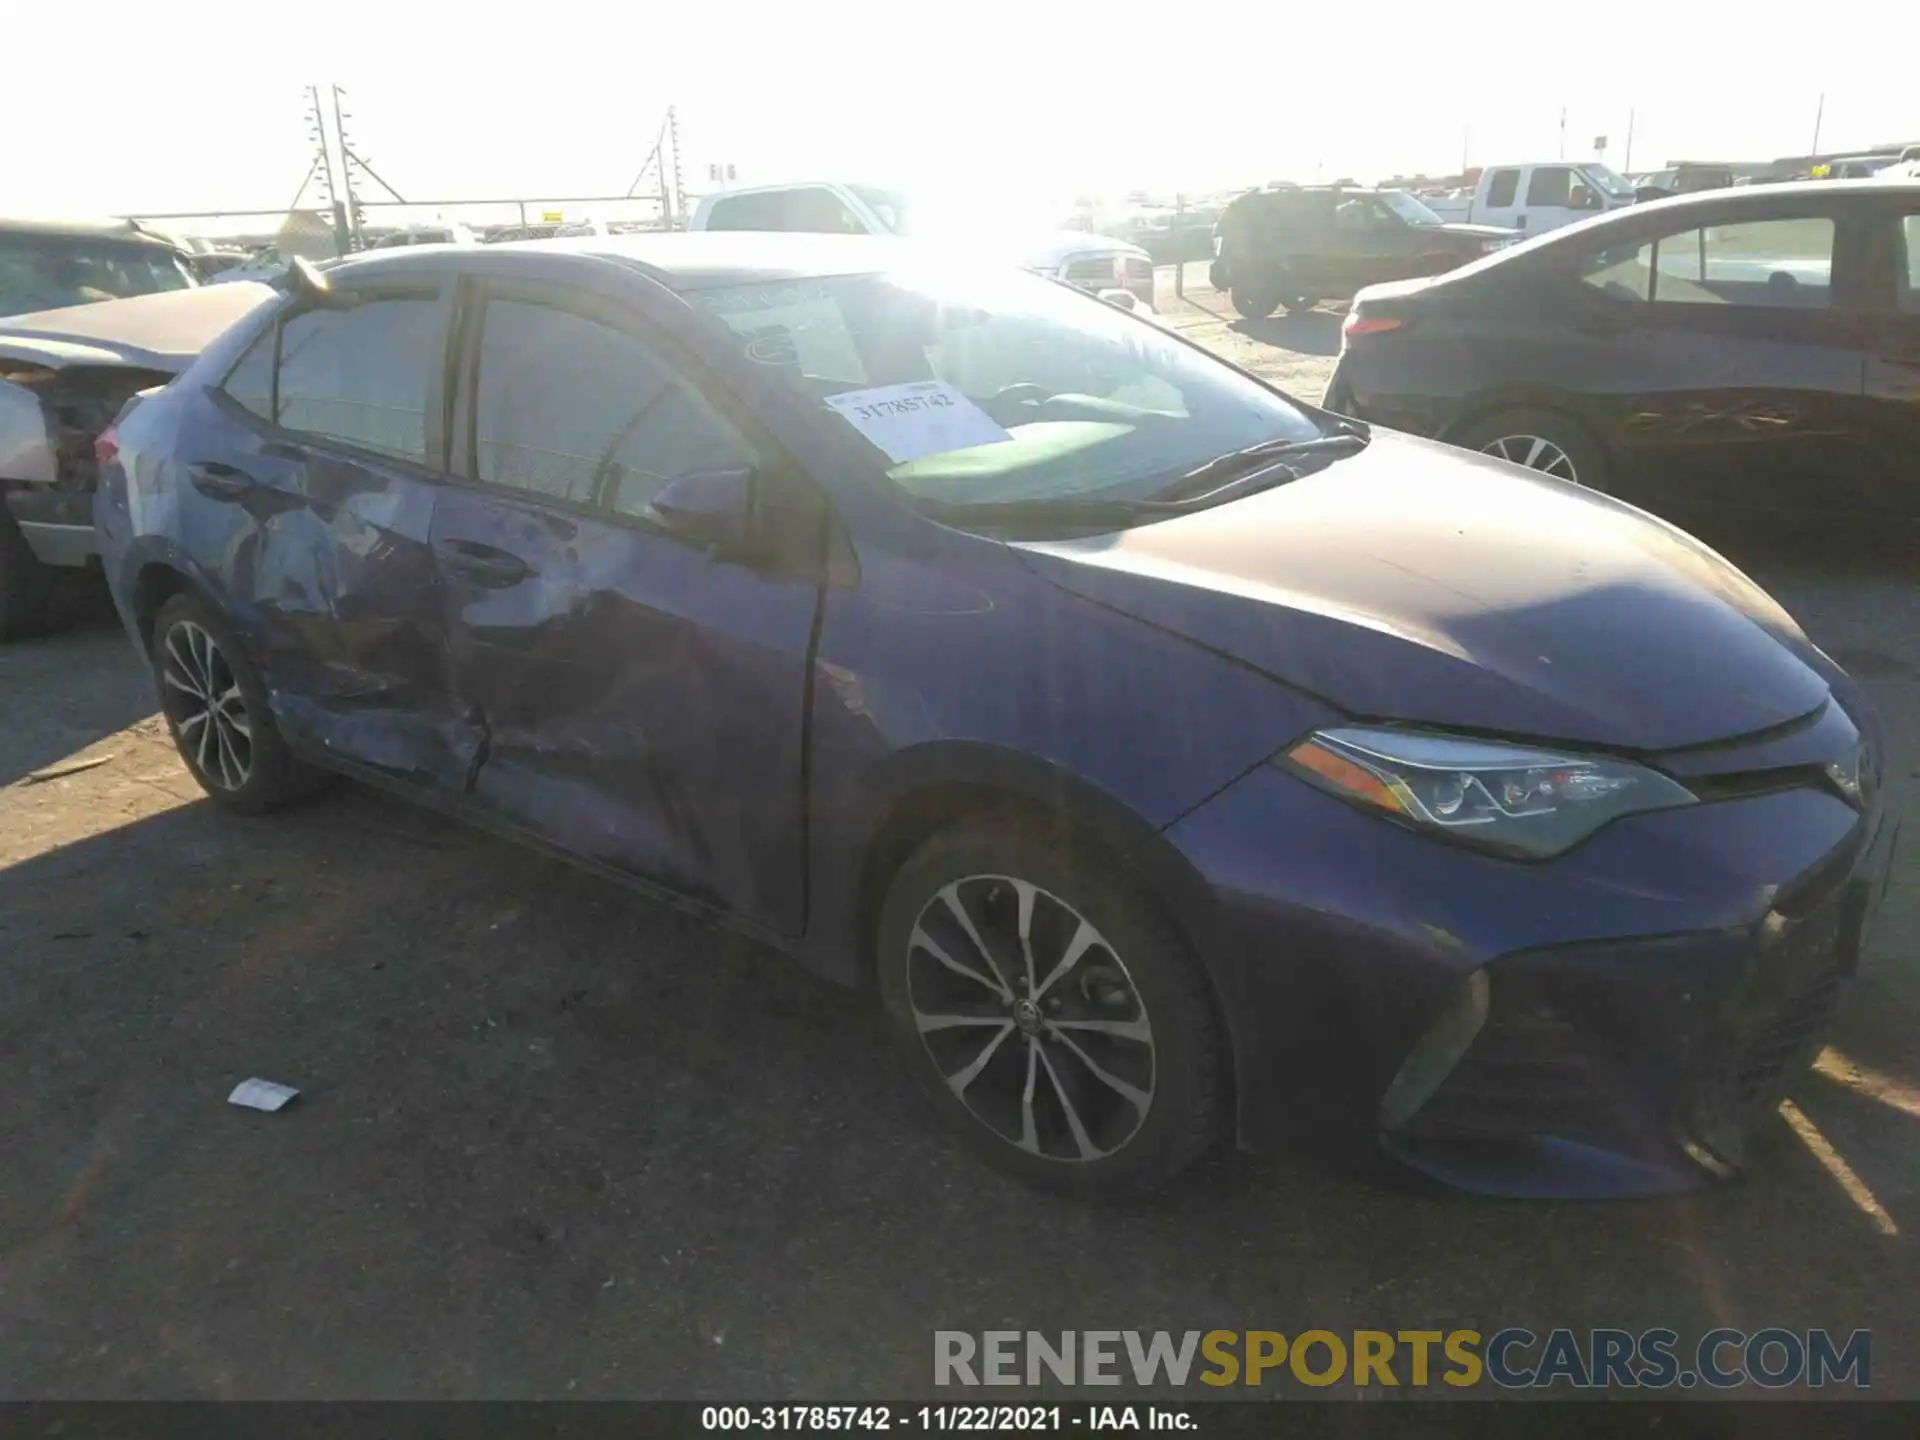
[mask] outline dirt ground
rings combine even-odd
[[[1801,557],[1786,543],[1738,555],[1876,695],[1895,732],[1890,776],[1909,836],[1861,986],[1818,1069],[1795,1090],[1804,1130],[1778,1125],[1746,1181],[1679,1199],[1611,1204],[1515,1204],[1377,1188],[1293,1157],[1223,1157],[1202,1180],[1154,1207],[1098,1210],[1040,1196],[986,1170],[929,1123],[858,1004],[773,956],[550,862],[348,784],[274,820],[239,821],[206,804],[164,741],[147,676],[110,617],[0,654],[0,1397],[961,1397],[931,1389],[934,1329],[1497,1328],[1871,1328],[1874,1393],[1920,1397],[1920,1300],[1913,1239],[1920,1226],[1920,859],[1920,588],[1913,575]],[[1337,315],[1240,324],[1219,298],[1199,292],[1170,321],[1315,399],[1337,348]],[[228,1090],[251,1075],[300,1086],[301,1099],[274,1116],[228,1106]]]

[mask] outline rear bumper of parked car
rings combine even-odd
[[[1818,787],[1785,790],[1622,819],[1556,860],[1521,864],[1400,830],[1270,768],[1246,777],[1168,832],[1212,885],[1217,904],[1207,944],[1238,1064],[1240,1141],[1252,1149],[1316,1140],[1397,1159],[1459,1187],[1500,1195],[1636,1195],[1688,1188],[1741,1169],[1750,1138],[1815,1052],[1859,967],[1862,934],[1885,889],[1896,831],[1876,803],[1863,813]]]

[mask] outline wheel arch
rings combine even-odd
[[[968,819],[999,814],[1021,823],[1065,831],[1138,884],[1187,945],[1201,969],[1229,1054],[1229,1072],[1237,1083],[1224,991],[1212,965],[1214,914],[1208,886],[1189,860],[1149,821],[1114,796],[1067,769],[1029,755],[988,746],[961,745],[899,756],[874,811],[874,822],[860,851],[856,885],[841,956],[853,956],[844,979],[871,993],[877,974],[876,934],[881,910],[894,875],[919,846],[940,831]]]
[[[1575,397],[1565,392],[1543,387],[1518,386],[1477,394],[1455,412],[1434,438],[1447,443],[1457,443],[1456,437],[1488,418],[1506,411],[1519,410],[1544,412],[1562,416],[1585,433],[1611,462],[1613,453],[1600,431]]]

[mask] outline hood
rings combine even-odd
[[[263,284],[231,282],[0,318],[0,356],[61,369],[74,365],[127,365],[176,375],[188,367],[206,345],[277,292]]]
[[[1492,239],[1512,239],[1523,233],[1514,228],[1490,225],[1458,222],[1447,222],[1437,228],[1444,233],[1465,238]]]
[[[1023,237],[1020,245],[1021,263],[1031,268],[1055,268],[1072,256],[1099,255],[1125,255],[1152,261],[1149,252],[1135,244],[1098,233],[1064,230]]]
[[[1812,648],[1785,612],[1734,568],[1683,533],[1624,504],[1452,447],[1378,431],[1367,451],[1247,499],[1117,534],[1016,546],[1032,569],[1074,593],[1178,634],[1327,699],[1352,715],[1653,753],[1723,739],[1799,718],[1825,702],[1828,684],[1794,653]]]

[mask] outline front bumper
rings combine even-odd
[[[1507,1195],[1623,1195],[1686,1189],[1745,1166],[1749,1139],[1817,1049],[1858,972],[1866,926],[1886,887],[1896,827],[1875,805],[1865,815],[1818,787],[1783,790],[1621,820],[1553,862],[1527,864],[1495,859],[1398,829],[1267,768],[1243,779],[1167,832],[1211,882],[1219,906],[1204,941],[1236,1049],[1240,1141],[1251,1149],[1316,1141],[1350,1154],[1388,1155],[1460,1188]],[[1476,970],[1488,978],[1486,1019],[1438,1084],[1408,1118],[1383,1127],[1380,1106],[1401,1067]]]

